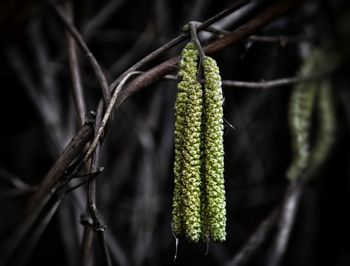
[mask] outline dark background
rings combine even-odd
[[[0,1],[0,79],[1,83],[0,196],[0,239],[2,244],[23,218],[25,206],[34,186],[41,180],[77,130],[75,111],[72,98],[64,28],[47,3],[38,1]],[[350,8],[347,1],[306,1],[295,10],[275,20],[256,35],[303,37],[283,45],[279,42],[267,43],[246,40],[215,54],[223,79],[256,81],[295,76],[298,72],[304,49],[325,44],[338,52],[345,61],[332,77],[337,119],[336,142],[328,159],[313,181],[304,188],[292,233],[282,265],[350,265],[350,212],[349,155],[350,98],[347,56],[349,52]],[[176,85],[175,81],[160,80],[131,97],[118,111],[104,144],[101,164],[106,169],[97,179],[97,207],[107,227],[106,235],[114,265],[172,265],[175,252],[175,240],[171,231],[171,203],[173,187],[173,156],[174,108]],[[205,243],[191,245],[180,239],[177,265],[228,265],[262,221],[282,202],[288,183],[285,174],[291,159],[290,134],[287,120],[288,104],[291,86],[280,86],[266,91],[224,87],[225,145],[225,175],[227,202],[227,241],[223,243],[210,243],[209,253],[205,255]],[[182,26],[190,20],[202,21],[230,5],[233,1],[160,1],[123,0],[109,1],[74,1],[75,23],[97,59],[101,64],[110,82],[138,60],[180,33]],[[26,265],[79,265],[79,254],[83,228],[78,221],[85,210],[86,194],[84,187],[67,196],[48,225],[28,261]],[[100,94],[95,77],[83,55],[79,53],[83,86],[88,110],[95,110]],[[277,229],[275,225],[262,245],[246,265],[269,265],[269,256]],[[95,28],[89,24],[105,6],[111,12],[104,15],[103,23]],[[150,64],[146,69],[179,53],[182,43]],[[102,265],[100,247],[95,239],[93,245],[95,265]],[[12,185],[10,180],[18,179],[30,185]]]

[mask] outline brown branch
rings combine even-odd
[[[92,136],[93,134],[93,129],[92,125],[88,124],[84,124],[80,129],[76,136],[72,140],[68,145],[44,178],[39,186],[38,190],[29,201],[27,210],[29,214],[34,208],[35,210],[36,205],[45,198],[46,195],[50,194],[52,189],[61,181],[68,167],[72,162],[81,152]]]
[[[224,37],[215,41],[204,47],[204,52],[207,54],[211,54],[233,45],[246,38],[263,27],[272,20],[290,10],[294,7],[300,4],[301,0],[296,1],[290,0],[286,0],[282,1],[278,1],[265,9],[254,18]],[[164,76],[176,70],[180,57],[177,56],[162,63],[147,71],[133,80],[129,85],[124,88],[115,107],[117,108],[129,97],[136,92],[140,90]]]
[[[303,77],[304,76],[296,77],[288,77],[279,79],[271,80],[266,80],[268,81],[263,80],[258,82],[249,81],[227,80],[222,80],[222,86],[227,87],[236,87],[248,89],[257,89],[262,90],[269,89],[277,87],[290,85],[295,84],[301,82],[308,82],[312,81],[316,79],[320,79],[329,76],[330,72],[329,71],[321,74],[317,74]],[[164,75],[162,78],[166,80],[177,81],[178,79],[179,78],[175,75]],[[136,71],[133,73],[143,74],[141,73],[145,73],[141,71]]]
[[[264,26],[272,20],[288,11],[292,8],[298,5],[303,0],[285,0],[283,1],[277,1],[269,7],[268,7],[254,18],[249,21],[234,31],[222,38],[213,42],[204,48],[204,51],[209,54],[213,53],[217,51],[225,48],[239,41],[246,38]]]
[[[101,137],[104,132],[105,127],[107,124],[114,109],[114,107],[118,99],[119,94],[125,83],[129,78],[137,73],[132,72],[130,73],[129,73],[125,76],[124,77],[118,85],[114,92],[106,111],[100,124],[97,132],[84,158],[84,161],[87,161],[95,150],[99,142]]]
[[[87,197],[88,199],[88,208],[90,215],[92,219],[91,229],[93,229],[97,235],[99,242],[103,252],[104,261],[106,266],[110,266],[111,262],[109,250],[106,242],[104,233],[106,228],[106,226],[102,224],[102,222],[99,216],[96,205],[96,179],[90,179],[88,185]],[[91,167],[90,172],[97,172],[98,168],[102,143],[102,139],[98,136],[99,129],[99,125],[101,124],[103,112],[103,103],[101,100],[97,109],[95,124],[95,134],[94,138],[98,140],[96,147],[94,150],[91,160]],[[106,115],[110,106],[113,106],[114,97],[115,93],[112,98],[107,109]],[[118,86],[122,86],[121,82]]]
[[[110,86],[110,90],[113,90],[124,76],[125,75],[138,69],[157,57],[161,54],[185,40],[190,37],[190,33],[189,32],[182,34],[165,44],[145,57],[131,67],[122,75],[112,82]],[[231,13],[238,9],[242,6],[249,2],[249,0],[240,0],[230,7],[222,11],[210,18],[204,22],[197,28],[197,32],[202,30]]]
[[[281,35],[277,36],[265,36],[257,35],[253,35],[249,37],[249,40],[255,42],[259,42],[276,43],[280,43],[281,46],[285,46],[287,43],[300,42],[305,41],[309,41],[312,39],[311,36],[285,36]]]
[[[0,255],[1,258],[0,263],[1,266],[6,265],[11,258],[13,258],[19,246],[26,238],[33,228],[34,224],[41,224],[40,217],[43,216],[42,213],[47,204],[55,193],[56,192],[55,188],[59,187],[59,183],[63,181],[67,169],[72,162],[83,149],[92,136],[93,130],[92,126],[88,124],[84,124],[77,134],[68,145],[42,181],[38,188],[37,192],[30,198],[27,210],[27,215],[17,228],[4,243]]]
[[[223,86],[232,87],[238,87],[252,89],[258,89],[263,90],[281,86],[284,86],[294,84],[302,81],[306,81],[310,79],[311,78],[295,77],[287,77],[289,78],[285,78],[267,81],[253,82],[240,81],[230,80],[223,80],[222,83]]]
[[[315,74],[308,76],[302,76],[290,77],[273,80],[265,81],[263,80],[259,82],[238,81],[232,80],[223,80],[222,83],[223,86],[232,87],[238,87],[250,89],[258,89],[263,90],[281,86],[285,86],[294,84],[302,82],[309,82],[313,81],[317,79],[328,78],[331,73],[331,71],[325,71],[322,73]]]

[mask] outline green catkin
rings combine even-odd
[[[201,133],[203,102],[202,89],[200,83],[194,83],[191,87],[191,93],[189,96],[189,100],[187,108],[185,135],[186,136],[183,140],[183,159],[182,182],[183,212],[185,232],[186,237],[191,241],[196,242],[200,239],[202,234],[201,221]]]
[[[333,142],[334,117],[334,113],[331,101],[330,86],[327,80],[321,79],[300,83],[296,85],[291,94],[289,110],[289,123],[291,131],[291,140],[293,156],[292,162],[287,172],[287,176],[289,180],[297,180],[307,172],[305,178],[309,178],[315,170],[323,161],[328,153]],[[315,49],[305,61],[299,74],[301,77],[306,77],[332,70],[337,64],[338,60],[333,54],[321,49]],[[313,148],[310,148],[310,130],[311,126],[313,109],[316,98],[318,101],[318,109],[320,124],[317,134],[317,139]],[[317,98],[317,93],[320,96]]]
[[[203,61],[204,79],[204,109],[204,168],[204,176],[206,199],[207,206],[205,206],[207,225],[210,237],[215,241],[224,241],[226,238],[226,207],[224,181],[224,158],[223,135],[223,110],[222,105],[223,99],[221,85],[221,79],[218,67],[215,60],[209,57],[205,57]]]
[[[215,60],[206,56],[203,61],[204,79],[204,94],[201,84],[197,81],[198,61],[198,52],[193,43],[189,42],[184,48],[180,62],[178,90],[175,106],[175,160],[174,165],[175,185],[173,199],[172,228],[176,236],[185,235],[188,240],[195,242],[211,238],[215,241],[224,241],[226,237],[226,209],[223,173],[224,169],[223,130],[223,120],[221,79]]]
[[[291,131],[292,153],[293,155],[292,162],[287,172],[287,177],[291,180],[295,180],[299,178],[303,172],[307,167],[309,161],[310,153],[310,143],[309,145],[310,131],[311,117],[317,91],[317,87],[309,84],[300,83],[292,92],[289,109],[289,123]]]
[[[312,149],[310,157],[310,165],[312,173],[310,176],[313,176],[313,174],[322,164],[326,159],[335,141],[334,136],[336,128],[336,119],[333,98],[330,81],[326,80],[321,83],[319,90],[316,109],[318,118],[318,127],[317,134],[314,146]]]
[[[196,80],[198,60],[198,52],[193,43],[189,42],[182,51],[182,57],[180,63],[180,70],[178,74],[179,80],[177,97],[175,105],[175,160],[174,165],[175,185],[173,199],[172,225],[174,233],[177,236],[185,233],[188,239],[192,241],[197,241],[200,234],[198,214],[199,196],[198,188],[200,179],[198,167],[198,158],[188,158],[192,154],[196,154],[196,149],[200,151],[200,147],[196,147],[192,149],[185,149],[186,145],[190,145],[194,142],[198,142],[198,127],[201,120],[196,118],[202,114],[197,113],[193,113],[194,109],[200,109],[200,113],[202,108],[195,105],[198,104],[201,106],[201,94],[201,89],[200,84]],[[189,195],[191,190],[195,191],[194,195]],[[195,127],[187,127],[194,122]],[[193,224],[189,224],[193,219],[197,221]],[[196,181],[191,184],[188,179]]]

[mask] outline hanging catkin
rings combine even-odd
[[[310,144],[309,140],[310,136],[310,129],[312,110],[314,105],[317,88],[313,85],[310,86],[310,84],[306,85],[302,83],[294,89],[292,93],[290,101],[289,118],[289,123],[291,131],[292,150],[293,156],[292,162],[289,168],[287,173],[287,177],[291,180],[295,180],[300,177],[300,176],[306,168],[308,164],[310,155]]]
[[[189,101],[187,107],[187,121],[185,131],[184,130],[186,136],[183,143],[183,178],[182,180],[183,190],[182,194],[183,198],[183,209],[185,232],[186,236],[189,240],[197,242],[201,237],[201,178],[201,137],[202,115],[202,90],[200,84],[194,83],[191,87],[191,92],[189,96]]]
[[[331,84],[329,80],[323,80],[319,88],[316,110],[318,119],[318,125],[316,139],[310,155],[310,177],[314,174],[323,163],[326,159],[333,145],[335,140],[334,136],[336,129],[336,119],[334,106],[334,102],[331,88]]]
[[[205,108],[204,115],[204,179],[206,198],[206,205],[204,209],[206,212],[207,219],[206,223],[208,228],[209,234],[214,241],[224,241],[226,237],[226,207],[224,183],[224,158],[223,135],[223,110],[222,105],[223,99],[221,85],[221,78],[218,67],[215,60],[209,57],[205,57],[203,61],[204,79],[204,104]]]
[[[201,154],[201,130],[202,108],[202,91],[201,86],[197,81],[197,64],[198,52],[194,45],[190,42],[185,47],[182,52],[182,57],[180,63],[180,70],[178,76],[179,80],[177,98],[175,106],[175,161],[174,166],[175,184],[173,200],[173,212],[172,219],[173,230],[176,235],[185,234],[188,239],[192,241],[198,241],[201,233],[200,214],[200,195],[201,179],[200,174],[201,166],[201,162],[200,158]]]
[[[291,133],[291,140],[293,156],[291,164],[287,172],[287,177],[291,180],[295,180],[299,179],[303,176],[305,180],[311,177],[327,156],[330,150],[334,140],[333,136],[335,127],[334,113],[329,80],[325,77],[306,82],[302,82],[296,85],[292,92],[290,100],[289,118],[289,122]],[[299,74],[300,76],[305,77],[311,76],[317,74],[324,74],[335,68],[338,62],[337,57],[323,49],[314,49],[310,55],[306,58]],[[317,116],[319,121],[319,125],[316,131],[316,140],[312,148],[310,145],[310,132],[315,102],[317,99]]]

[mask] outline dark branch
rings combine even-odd
[[[258,30],[277,17],[288,11],[301,2],[299,1],[286,0],[276,2],[272,5],[264,10],[255,17],[228,35],[220,39],[216,40],[204,47],[204,52],[209,55],[235,44],[244,39]],[[166,75],[177,70],[177,65],[180,58],[177,56],[166,61],[147,71],[143,74],[134,79],[131,83],[124,88],[115,107],[117,108],[129,97],[138,91]]]
[[[126,71],[120,77],[113,81],[111,85],[109,86],[112,91],[117,85],[123,77],[123,76],[140,68],[149,62],[173,47],[185,40],[189,38],[190,36],[189,32],[182,34],[165,44],[142,59]],[[238,9],[249,2],[249,0],[241,0],[236,3],[232,6],[224,10],[210,18],[201,24],[197,29],[198,32],[202,30],[231,13]]]
[[[46,195],[50,194],[52,190],[62,179],[65,175],[66,170],[72,162],[82,150],[91,138],[93,134],[93,127],[89,124],[84,124],[80,129],[76,136],[72,140],[65,149],[62,154],[57,160],[48,173],[42,181],[37,191],[29,201],[27,212],[29,213],[33,211],[36,207],[36,205],[46,197]]]

